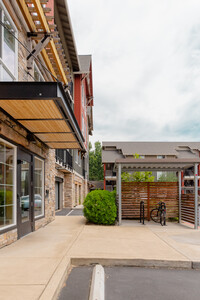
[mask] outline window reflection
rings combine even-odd
[[[44,211],[43,212],[44,202],[44,162],[36,157],[35,156],[35,160],[34,177],[34,207],[35,217],[42,215],[43,215]]]
[[[4,17],[4,23],[8,29],[9,30],[4,29],[4,43],[3,47],[4,47],[3,55],[4,53],[3,58],[4,62],[9,69],[10,71],[14,73],[15,67],[15,39],[13,35],[9,32],[10,30],[13,34],[14,32],[14,30],[11,25],[7,17],[5,15]]]
[[[15,206],[14,200],[15,196],[14,195],[14,171],[15,173],[14,164],[14,147],[13,147],[2,140],[0,140],[0,227],[1,229],[9,225],[15,224],[14,223],[14,204]]]
[[[21,217],[22,223],[26,222],[29,220],[30,202],[30,189],[29,182],[30,178],[29,169],[30,164],[28,162],[24,161],[22,161],[21,164],[21,195],[20,199],[21,209]]]

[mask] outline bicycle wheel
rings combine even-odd
[[[157,209],[153,209],[150,214],[151,219],[155,222],[158,223],[160,222],[160,211]]]

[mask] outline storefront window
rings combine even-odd
[[[16,204],[16,199],[15,201],[16,193],[15,191],[16,187],[16,180],[15,151],[15,147],[7,143],[1,139],[0,140],[0,230],[15,224],[16,222],[15,218]]]
[[[35,156],[34,163],[35,167],[34,168],[34,213],[36,218],[41,216],[44,215],[44,161],[36,157]]]

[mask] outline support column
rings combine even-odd
[[[121,211],[121,164],[119,164],[118,169],[118,213],[119,225],[121,225],[122,218]]]
[[[178,173],[179,177],[178,175],[179,183],[179,223],[181,223],[181,201],[182,187],[182,173],[180,170]]]
[[[195,200],[195,221],[194,228],[197,229],[198,229],[198,164],[195,164],[194,167],[194,184]]]
[[[105,180],[106,172],[106,164],[104,164],[104,190],[106,190],[106,178]]]
[[[118,196],[119,194],[119,186],[118,181],[119,175],[118,168],[116,171],[116,192]]]
[[[198,166],[198,176],[200,176],[200,163]],[[198,179],[198,187],[199,189],[200,187],[200,179]],[[198,188],[198,196],[199,194],[200,196],[200,192]],[[200,151],[199,153],[199,158],[200,156]]]
[[[181,186],[184,187],[184,175],[182,170],[181,173]],[[182,194],[186,193],[185,192],[184,188],[183,190],[182,188]]]

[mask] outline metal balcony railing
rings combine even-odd
[[[56,162],[61,165],[67,169],[68,169],[72,171],[73,169],[73,162],[72,155],[66,150],[60,149],[56,149]]]

